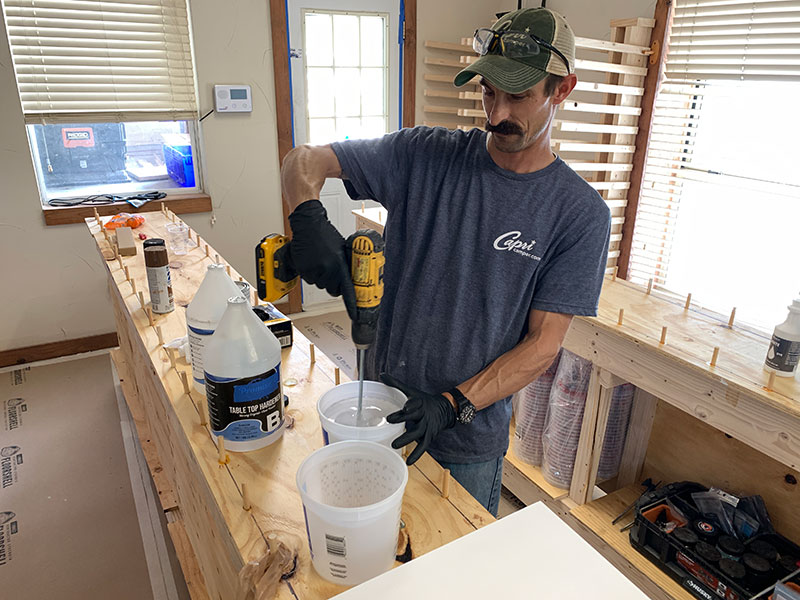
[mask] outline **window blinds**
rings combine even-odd
[[[665,285],[683,186],[689,179],[715,183],[722,177],[704,164],[693,163],[693,148],[702,120],[704,98],[712,86],[737,84],[748,85],[769,82],[800,82],[800,0],[675,0],[663,78],[660,84],[653,111],[651,135],[638,205],[628,278],[641,283],[652,278],[656,284]]]
[[[195,118],[197,114],[193,68],[186,0],[138,0],[112,1],[82,0],[2,0],[16,76],[26,122],[179,120]]]

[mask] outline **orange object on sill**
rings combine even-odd
[[[132,229],[138,228],[140,226],[145,222],[145,218],[140,215],[134,215],[127,213],[118,213],[112,217],[109,221],[105,223],[105,228],[111,230],[121,227],[128,227]]]

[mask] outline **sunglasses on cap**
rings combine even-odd
[[[507,58],[527,58],[538,55],[543,47],[548,50],[562,60],[567,70],[567,75],[571,72],[568,60],[560,51],[551,44],[532,34],[516,31],[510,31],[498,32],[488,28],[480,28],[475,31],[473,41],[473,48],[481,57],[496,50],[499,44],[500,53]]]

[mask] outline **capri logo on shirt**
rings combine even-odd
[[[497,237],[494,241],[493,246],[496,250],[513,252],[538,261],[542,258],[531,253],[536,242],[534,239],[527,242],[520,239],[522,235],[520,231],[510,231]]]

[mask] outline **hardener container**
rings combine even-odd
[[[280,344],[274,335],[253,312],[248,300],[237,292],[228,301],[227,308],[205,350],[204,360],[206,393],[212,434],[225,438],[225,448],[236,453],[259,449],[276,441],[281,437],[284,427],[284,408],[280,377],[281,349]]]
[[[766,358],[764,369],[770,372],[775,372],[778,377],[792,377],[796,371],[800,357],[800,298],[794,300],[792,304],[788,307],[789,313],[785,321],[775,327]]]
[[[392,568],[395,561],[403,495],[408,479],[408,470],[401,456],[387,447],[368,441],[354,440],[339,442],[320,448],[304,460],[297,472],[296,480],[304,508],[310,551],[314,568],[325,579],[338,584],[357,585]]]
[[[357,410],[359,382],[355,381],[336,386],[321,396],[318,401],[317,406],[325,444],[348,440],[364,440],[371,441],[390,447],[392,441],[404,432],[405,423],[391,424],[386,421],[386,416],[403,408],[407,398],[401,391],[379,382],[364,381],[362,410],[361,419],[357,420]]]
[[[209,340],[227,307],[227,302],[229,298],[240,293],[239,289],[231,278],[227,274],[223,264],[210,264],[207,269],[204,279],[186,310],[186,317],[194,386],[197,391],[205,394],[204,377],[204,352]]]

